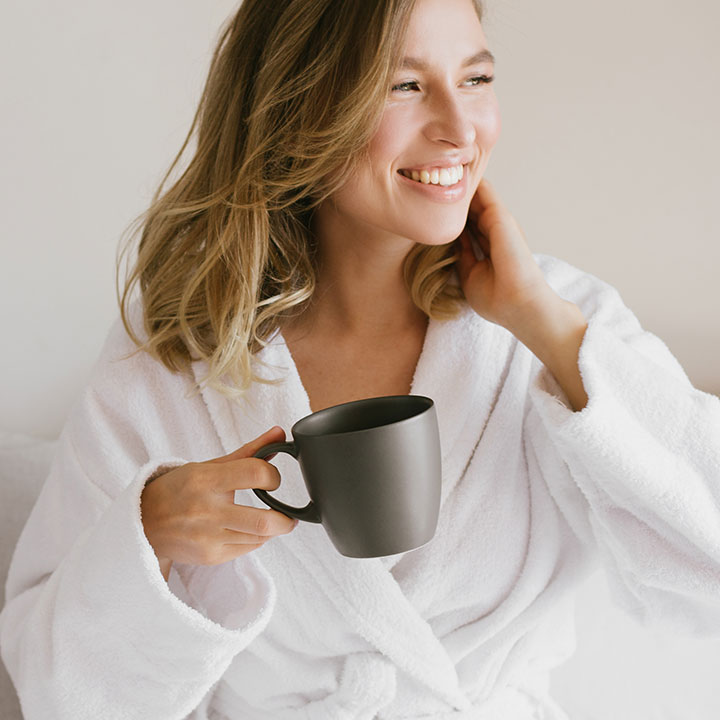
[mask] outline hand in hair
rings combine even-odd
[[[579,307],[563,299],[550,287],[527,245],[523,231],[487,180],[482,179],[470,204],[467,226],[459,238],[461,249],[457,266],[462,289],[470,306],[481,316],[504,327],[530,349],[551,372],[566,394],[573,408],[579,411],[586,406],[588,399],[578,367],[578,353],[588,325]],[[471,245],[474,238],[485,257],[477,259]]]
[[[490,321],[500,325],[513,332],[513,328],[524,321],[523,315],[549,299],[549,294],[553,292],[547,283],[527,244],[523,230],[502,202],[498,194],[487,180],[482,179],[471,201],[466,228],[459,238],[461,251],[458,268],[461,285],[468,303],[476,312]],[[471,239],[481,248],[484,258],[476,259],[471,246]]]
[[[280,487],[279,471],[266,460],[251,457],[264,445],[285,440],[284,431],[276,426],[232,453],[205,462],[185,464],[161,475],[146,485],[141,496],[141,514],[146,537],[157,555],[163,576],[167,580],[172,562],[206,565],[220,564],[257,549],[275,536],[289,533],[296,525],[294,520],[277,511],[234,504],[234,490],[256,488],[271,491]]]

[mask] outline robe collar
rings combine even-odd
[[[363,559],[346,558],[337,552],[320,524],[302,523],[282,541],[282,551],[288,554],[287,561],[300,564],[314,578],[349,626],[394,663],[456,709],[467,709],[470,703],[460,689],[455,664],[429,624],[412,605],[390,570],[407,553],[387,558]],[[508,346],[514,340],[509,333],[477,316],[469,307],[453,320],[430,320],[410,392],[432,398],[435,404],[439,426],[443,474],[441,513],[471,459],[499,393],[508,360]],[[254,369],[264,377],[280,381],[274,385],[254,383],[242,399],[234,401],[206,386],[201,391],[226,454],[232,452],[276,424],[283,427],[289,440],[293,423],[311,413],[308,396],[282,334],[278,331],[254,359]],[[275,456],[282,478],[281,488],[274,493],[281,501],[302,508],[309,500],[298,464],[289,457],[284,462]],[[437,553],[450,544],[434,540],[411,553]],[[256,507],[267,507],[249,490],[241,501]],[[193,365],[197,381],[207,369],[203,362]],[[441,561],[452,561],[451,555]]]

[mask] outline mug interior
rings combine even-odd
[[[417,416],[433,406],[433,401],[429,398],[417,395],[397,395],[371,398],[345,403],[318,411],[298,421],[292,429],[293,435],[320,436],[356,432],[392,424]]]

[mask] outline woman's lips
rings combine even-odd
[[[400,169],[399,172],[404,176],[412,179],[413,181],[436,185],[449,186],[456,184],[464,176],[464,165],[460,163],[452,166],[443,166],[412,169]]]
[[[426,198],[436,202],[447,203],[455,202],[465,197],[468,184],[468,175],[467,168],[463,168],[462,176],[456,183],[447,185],[433,184],[429,182],[425,183],[406,176],[401,169],[397,173],[402,186],[415,191],[421,194]]]

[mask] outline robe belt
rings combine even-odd
[[[396,680],[397,670],[391,661],[376,652],[364,653],[353,653],[347,657],[337,690],[324,698],[310,703],[302,707],[265,710],[250,707],[233,690],[222,683],[211,705],[219,710],[227,720],[239,718],[246,720],[509,720],[536,720],[538,700],[522,690],[514,687],[506,687],[491,696],[473,703],[461,696],[456,704],[464,707],[420,715],[415,714],[409,715],[392,702],[396,699]],[[209,718],[219,718],[211,712]]]

